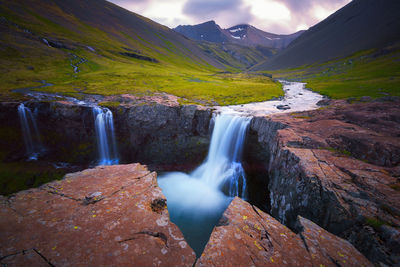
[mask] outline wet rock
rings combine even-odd
[[[200,108],[194,105],[176,106],[171,106],[159,104],[153,105],[135,105],[114,111],[115,117],[117,135],[127,146],[124,157],[134,161],[143,162],[150,165],[158,170],[188,170],[193,168],[203,160],[207,153],[209,141],[209,126],[212,115],[211,110]]]
[[[146,167],[138,164],[103,166],[67,175],[63,180],[46,184],[39,188],[20,192],[8,198],[1,197],[0,202],[0,244],[1,263],[13,266],[29,265],[34,266],[77,266],[88,265],[92,266],[131,265],[146,266],[151,265],[174,266],[192,266],[195,259],[195,253],[186,243],[180,230],[170,221],[168,212],[165,208],[165,198],[157,185],[156,174],[148,171]],[[98,200],[88,205],[84,203],[87,198]]]
[[[372,264],[348,242],[329,233],[317,225],[303,218],[298,218],[303,229],[301,234],[297,235],[289,229],[281,224],[274,218],[239,198],[235,198],[223,215],[225,223],[215,227],[208,243],[203,253],[197,262],[196,266],[278,266],[337,266],[337,263],[346,266],[372,266]]]
[[[286,110],[290,109],[290,106],[286,105],[277,105],[276,108],[280,110]]]
[[[324,99],[319,101],[315,104],[318,106],[326,106],[330,105],[332,101],[329,99]]]

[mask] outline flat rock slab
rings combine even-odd
[[[202,255],[196,264],[197,267],[204,266],[374,266],[348,242],[331,234],[312,222],[300,217],[299,222],[304,229],[298,236],[269,215],[239,198],[235,198],[223,215],[218,226],[214,228],[209,241]]]
[[[20,192],[8,198],[0,197],[0,263],[10,266],[93,266],[192,266],[195,259],[195,254],[185,241],[178,227],[169,221],[169,216],[166,206],[166,199],[157,185],[156,173],[149,172],[147,168],[139,164],[103,166],[67,175],[63,180],[50,183],[39,188]]]

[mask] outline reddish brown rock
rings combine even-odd
[[[267,118],[257,118],[252,121],[251,130],[256,135],[261,146],[270,153],[265,168],[268,172],[268,189],[271,214],[282,223],[294,228],[298,214],[310,219],[329,231],[351,242],[355,247],[376,264],[396,265],[400,263],[400,240],[400,193],[399,189],[400,137],[400,102],[346,104],[342,101],[333,101],[332,106],[318,110],[299,113],[274,115]]]
[[[196,264],[197,267],[204,266],[322,266],[334,266],[338,263],[347,266],[372,266],[372,264],[348,242],[329,233],[310,221],[300,218],[300,222],[304,228],[304,240],[269,215],[239,198],[235,198],[223,215],[219,226],[215,227],[208,243],[202,255]]]
[[[1,197],[0,220],[0,243],[1,263],[11,266],[47,266],[51,264],[57,266],[191,266],[195,260],[195,254],[185,241],[178,227],[170,222],[165,198],[157,185],[155,173],[150,173],[145,166],[137,164],[128,165],[103,166],[67,175],[63,180],[50,183],[39,188],[20,192],[9,198]]]
[[[299,216],[298,221],[302,228],[302,230],[299,234],[304,242],[307,246],[307,250],[312,260],[313,266],[373,266],[368,260],[347,241],[340,238],[326,231],[314,223],[306,219]]]

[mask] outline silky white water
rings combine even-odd
[[[22,132],[26,149],[26,154],[29,160],[37,160],[40,152],[44,149],[41,142],[40,136],[34,115],[33,115],[31,110],[22,103],[18,107],[18,113],[22,130]]]
[[[279,81],[283,86],[283,90],[285,94],[284,98],[279,100],[273,100],[262,102],[257,102],[240,105],[222,106],[214,107],[218,110],[225,113],[238,114],[256,116],[264,116],[270,114],[278,113],[297,112],[316,109],[320,107],[316,104],[323,99],[323,96],[317,93],[310,90],[306,89],[306,84],[298,82],[289,82],[281,80]],[[279,105],[285,105],[291,109],[284,110],[278,109]]]
[[[95,121],[95,128],[97,141],[97,145],[99,156],[98,165],[111,165],[118,164],[119,162],[118,154],[115,136],[114,130],[113,115],[111,111],[107,108],[101,108],[96,105],[93,109],[93,113]]]
[[[211,138],[208,155],[205,161],[195,170],[189,174],[178,172],[169,173],[159,177],[158,182],[164,193],[167,198],[168,208],[170,214],[171,220],[179,226],[186,239],[199,257],[201,254],[214,226],[218,221],[220,217],[234,196],[246,197],[246,184],[245,173],[241,163],[242,149],[244,144],[247,128],[251,118],[221,114],[214,117],[214,126]]]

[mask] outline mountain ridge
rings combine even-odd
[[[239,24],[223,30],[214,20],[211,20],[200,24],[192,25],[180,25],[173,29],[174,30],[193,40],[200,41],[206,41],[216,43],[231,43],[251,47],[262,46],[275,49],[282,49],[286,47],[294,40],[300,36],[305,31],[299,31],[292,34],[276,34],[263,31],[249,24]]]

